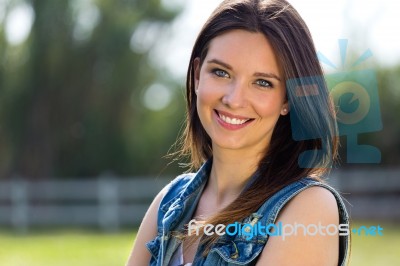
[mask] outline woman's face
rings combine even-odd
[[[262,152],[268,147],[275,125],[280,115],[286,115],[288,111],[288,105],[285,99],[285,86],[279,66],[273,50],[269,42],[263,34],[250,32],[243,30],[232,30],[216,37],[210,42],[207,55],[201,65],[198,57],[194,62],[195,72],[195,88],[197,96],[197,108],[199,117],[204,128],[212,140],[213,149],[220,148],[224,149],[247,150]]]

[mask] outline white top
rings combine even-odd
[[[170,261],[169,266],[191,266],[192,264],[193,263],[188,263],[184,264],[183,253],[182,244],[180,244]]]

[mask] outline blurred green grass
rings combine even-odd
[[[0,230],[0,265],[15,266],[78,266],[82,265],[89,266],[100,266],[125,265],[127,260],[135,238],[135,234],[134,230],[115,233],[106,233],[84,230],[61,230],[63,231],[43,232],[30,233],[26,235],[18,235]]]
[[[364,235],[360,236],[356,234],[352,234],[352,244],[350,260],[350,266],[373,266],[380,265],[393,266],[400,265],[400,224],[391,224],[366,222],[364,223],[361,222],[351,223],[351,228],[358,228],[362,225],[367,226],[367,227],[380,225],[383,229],[383,236],[366,236]]]
[[[99,266],[124,265],[129,255],[135,236],[135,231],[133,230],[107,234],[99,232],[86,230],[66,230],[47,232],[36,232],[25,235],[18,235],[14,233],[3,231],[0,231],[0,265],[15,266],[68,266],[72,265]],[[350,266],[400,265],[400,225],[390,224],[380,224],[383,227],[383,236],[359,236],[352,233],[352,248],[351,253]],[[352,224],[352,228],[363,225],[370,226],[379,224],[379,223],[364,223],[358,222]]]

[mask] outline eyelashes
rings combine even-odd
[[[273,87],[272,83],[266,80],[262,79],[258,79],[255,83],[260,86],[262,87],[269,88],[273,88]]]
[[[211,74],[212,72],[215,76],[219,77],[228,78],[230,77],[229,74],[225,71],[221,69],[215,68],[211,70]]]

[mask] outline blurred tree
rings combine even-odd
[[[383,165],[394,166],[400,166],[400,121],[397,117],[400,112],[400,65],[397,66],[381,68],[377,71],[377,76],[378,80],[380,103],[382,115],[383,129],[379,134],[371,135],[371,141],[375,143],[382,151],[382,161]]]
[[[107,171],[120,175],[157,174],[167,162],[160,160],[175,139],[182,119],[182,101],[173,96],[179,93],[176,84],[149,61],[149,54],[159,34],[165,31],[177,12],[166,9],[160,0],[111,1],[107,0],[79,0],[71,1],[36,0],[26,1],[9,1],[3,6],[4,18],[0,25],[0,176],[5,177],[20,175],[30,178],[44,178],[52,176],[92,176]],[[12,44],[7,38],[6,28],[9,14],[22,3],[32,9],[34,18],[28,39],[21,44]],[[143,97],[151,85],[158,82],[164,84],[164,90],[171,99],[161,108],[155,111],[144,107]]]

